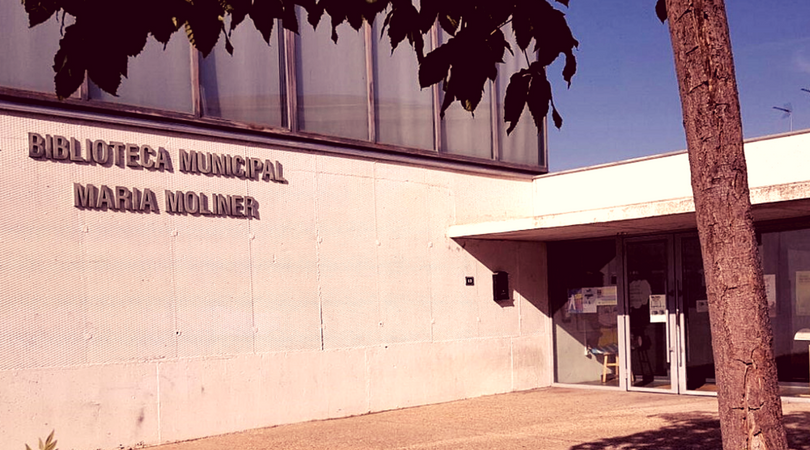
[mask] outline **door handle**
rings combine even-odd
[[[670,334],[670,322],[671,318],[670,317],[669,310],[667,307],[666,311],[665,322],[665,335],[666,339],[667,359],[667,364],[671,364],[671,355],[673,351],[671,343]]]

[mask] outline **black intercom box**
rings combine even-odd
[[[503,271],[500,271],[493,273],[493,295],[494,301],[501,301],[510,299],[510,293],[508,283],[508,273]]]

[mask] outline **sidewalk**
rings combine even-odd
[[[333,420],[309,422],[261,429],[154,447],[153,450],[168,450],[363,449],[419,449],[442,450],[493,449],[504,450],[521,449],[556,450],[617,449],[720,449],[721,445],[715,398],[564,388],[547,388],[531,391],[505,394]],[[783,408],[791,449],[810,450],[810,403],[785,403]]]

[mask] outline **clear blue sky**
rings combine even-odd
[[[579,40],[578,69],[569,90],[560,75],[562,66],[557,63],[549,69],[556,105],[565,120],[562,129],[549,128],[549,159],[551,172],[685,149],[685,142],[674,65],[667,27],[658,21],[654,12],[655,0],[570,0],[570,8],[555,4],[566,14],[575,37]],[[726,0],[742,110],[744,135],[747,139],[790,131],[790,121],[772,107],[792,103],[794,130],[810,128],[810,94],[800,91],[802,87],[810,89],[810,0]]]

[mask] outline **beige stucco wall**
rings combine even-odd
[[[547,385],[551,383],[550,320],[547,316],[545,250],[543,243],[451,240],[445,234],[450,225],[531,215],[534,194],[531,181],[282,149],[277,146],[117,125],[0,112],[0,387],[0,448],[20,448],[55,429],[60,448],[107,448],[165,442],[277,424],[357,414]],[[172,158],[174,173],[33,159],[28,154],[28,132],[166,148]],[[178,149],[247,156],[280,161],[288,184],[180,173]],[[251,196],[259,202],[260,220],[168,214],[163,196],[164,189]],[[160,214],[75,208],[73,183],[148,188],[156,192]],[[492,301],[491,273],[498,270],[508,271],[514,301],[498,304]],[[466,276],[475,276],[475,286],[464,286]]]

